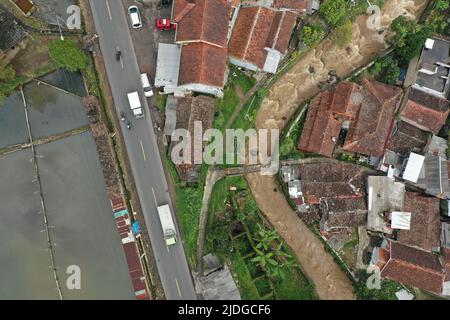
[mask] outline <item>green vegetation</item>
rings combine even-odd
[[[180,180],[174,164],[171,160],[169,155],[165,152],[165,161],[168,167],[169,172],[175,185],[176,195],[176,204],[177,212],[184,236],[184,243],[188,259],[193,267],[196,265],[196,248],[198,235],[199,221],[203,197],[203,193],[207,171],[207,165],[202,165],[201,170],[199,185],[187,185]]]
[[[253,96],[247,101],[239,115],[231,127],[235,129],[240,128],[246,130],[255,127],[255,121],[257,113],[261,104],[263,100],[268,94],[268,89],[262,88],[255,92]]]
[[[384,279],[381,278],[380,289],[369,289],[367,286],[367,281],[373,274],[369,274],[364,271],[360,271],[358,275],[359,279],[358,283],[354,283],[354,291],[357,299],[362,300],[397,300],[395,293],[400,290],[405,289],[402,285],[396,282]],[[413,290],[407,290],[411,293]]]
[[[286,134],[282,137],[280,145],[280,157],[282,160],[289,159],[297,159],[304,158],[305,154],[297,149],[301,133],[306,119],[307,113],[307,105],[303,104],[298,110],[296,114],[292,118],[291,123],[289,123],[286,130]]]
[[[391,28],[395,34],[391,41],[393,46],[394,46],[397,58],[403,63],[407,63],[421,52],[425,40],[433,34],[432,28],[429,24],[419,25],[416,20],[407,18],[404,16],[400,16],[392,21]]]
[[[448,22],[448,18],[450,15],[450,0],[438,0],[435,5],[435,8],[428,17],[426,22],[432,29],[436,33],[443,34],[449,36],[450,34],[450,25]]]
[[[331,35],[331,39],[333,43],[342,48],[351,43],[353,26],[351,20],[346,20],[342,25],[338,26],[332,31]]]
[[[313,48],[321,41],[325,34],[325,30],[321,24],[317,23],[318,24],[309,24],[304,26],[300,34],[300,40],[307,46],[311,48]]]
[[[336,27],[344,22],[348,16],[347,0],[326,0],[321,3],[319,11],[320,15],[325,22],[332,27]]]
[[[237,90],[242,90],[242,93],[245,94],[249,92],[255,85],[256,81],[253,77],[248,76],[234,66],[230,66],[230,73],[228,82],[224,90],[224,98],[216,98],[216,107],[217,109],[213,127],[222,131],[226,129],[226,125],[236,109],[240,102],[241,97],[238,94]]]
[[[436,3],[436,9],[442,11],[446,10],[448,9],[450,4],[449,1],[450,0],[438,0]]]
[[[58,66],[66,69],[73,72],[84,69],[88,67],[89,61],[88,57],[78,45],[76,41],[68,39],[69,40],[62,40],[58,39],[51,42],[49,48],[49,54],[51,58]]]
[[[317,299],[312,285],[302,272],[289,249],[280,237],[265,220],[261,214],[251,193],[244,177],[227,177],[217,182],[213,190],[210,204],[206,237],[205,242],[205,253],[212,253],[218,256],[223,262],[227,262],[236,281],[243,299]]]
[[[234,66],[230,66],[230,69],[229,82],[236,86],[237,86],[241,88],[244,94],[248,93],[254,86],[256,84],[256,80],[252,77],[247,76],[245,73]]]
[[[234,86],[229,84],[225,87],[224,92],[224,98],[216,98],[216,110],[217,108],[216,115],[214,121],[213,127],[222,131],[224,130],[229,120],[236,108],[239,104],[240,100],[234,88]]]
[[[12,93],[16,88],[30,81],[31,79],[40,77],[44,75],[57,69],[57,68],[53,63],[49,63],[44,66],[37,69],[29,71],[26,75],[17,75],[12,65],[7,65],[1,61],[0,62],[0,99],[0,104],[4,101],[5,97]]]
[[[168,95],[164,94],[160,94],[158,93],[156,97],[156,104],[158,108],[161,112],[164,112],[165,110],[166,103]]]
[[[367,74],[373,77],[377,80],[386,84],[395,85],[396,81],[399,77],[400,73],[400,68],[398,62],[392,54],[391,54],[384,57],[378,58],[372,66],[368,69]]]
[[[15,85],[14,84],[14,80],[16,79],[16,73],[13,67],[10,65],[2,61],[0,61],[0,103],[2,103],[11,90],[11,86]]]

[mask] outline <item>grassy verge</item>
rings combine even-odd
[[[164,112],[165,110],[166,103],[168,95],[162,94],[157,93],[156,100],[156,104],[158,108],[161,112]]]
[[[280,143],[280,157],[282,160],[289,159],[300,159],[305,157],[305,154],[297,149],[297,147],[304,124],[306,120],[307,112],[307,104],[305,103],[300,107],[287,126]]]
[[[228,263],[234,278],[237,284],[242,298],[255,300],[264,299],[317,299],[313,285],[303,273],[295,260],[291,251],[264,218],[258,208],[256,202],[250,192],[248,184],[244,177],[227,177],[217,182],[214,187],[210,203],[205,244],[205,253],[211,253],[216,255],[224,262]],[[258,262],[257,258],[261,256],[262,251],[274,257],[272,264],[280,268],[282,272],[273,273],[270,267]],[[261,238],[262,234],[271,234],[267,242]]]
[[[222,131],[225,130],[226,125],[236,109],[240,102],[240,98],[237,92],[239,88],[242,90],[243,94],[245,94],[253,88],[257,81],[253,78],[248,76],[234,66],[230,66],[230,73],[229,77],[228,82],[224,90],[224,98],[217,98],[216,103],[217,109],[213,127]]]
[[[367,281],[371,275],[366,273],[365,271],[361,271],[358,275],[361,281],[354,283],[354,291],[358,300],[398,300],[394,293],[406,288],[410,293],[414,292],[412,289],[404,286],[399,283],[385,279],[381,280],[379,289],[369,289],[367,286]]]
[[[234,122],[232,126],[233,129],[238,129],[238,128],[246,130],[251,128],[255,128],[255,121],[257,113],[260,107],[263,100],[268,94],[268,89],[262,88],[255,92],[255,93],[247,102],[242,109],[239,115]]]
[[[192,266],[195,267],[196,263],[196,248],[199,229],[199,221],[202,204],[203,193],[208,167],[204,164],[201,169],[200,180],[198,186],[187,186],[180,180],[174,164],[171,160],[169,155],[165,151],[165,160],[170,174],[175,186],[176,194],[176,206],[179,220],[184,236],[184,242],[187,256]]]

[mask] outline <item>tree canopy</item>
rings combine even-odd
[[[347,0],[325,0],[321,5],[319,11],[321,16],[330,26],[335,27],[341,24],[345,21],[348,16]]]
[[[75,41],[71,40],[59,40],[59,39],[50,43],[49,50],[49,54],[52,60],[60,67],[65,68],[70,71],[77,71],[86,68],[88,64],[88,59],[85,53],[80,49]]]
[[[311,24],[309,25],[305,25],[302,29],[300,36],[302,42],[307,46],[311,48],[316,46],[324,36],[324,29],[321,24]]]
[[[428,24],[420,25],[413,19],[406,18],[405,16],[400,16],[392,21],[391,28],[395,33],[392,43],[395,47],[397,53],[402,62],[407,62],[419,54],[426,39],[432,35],[433,31],[432,27]]]

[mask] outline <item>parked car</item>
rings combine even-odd
[[[149,97],[153,96],[153,89],[148,76],[146,73],[142,73],[144,74],[141,74],[141,81],[143,88],[145,97]]]
[[[176,24],[172,24],[170,19],[163,18],[160,18],[156,19],[156,29],[159,30],[175,30],[176,28]]]
[[[130,17],[132,27],[136,29],[142,27],[142,22],[139,9],[138,7],[133,5],[128,8],[128,12]]]

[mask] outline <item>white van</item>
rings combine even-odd
[[[145,97],[152,97],[153,95],[153,89],[148,77],[149,76],[145,73],[144,73],[142,74],[141,75],[141,81],[143,88]]]
[[[140,12],[137,6],[131,6],[128,8],[128,12],[130,17],[131,23],[133,28],[137,29],[142,27],[142,21],[141,19]]]

